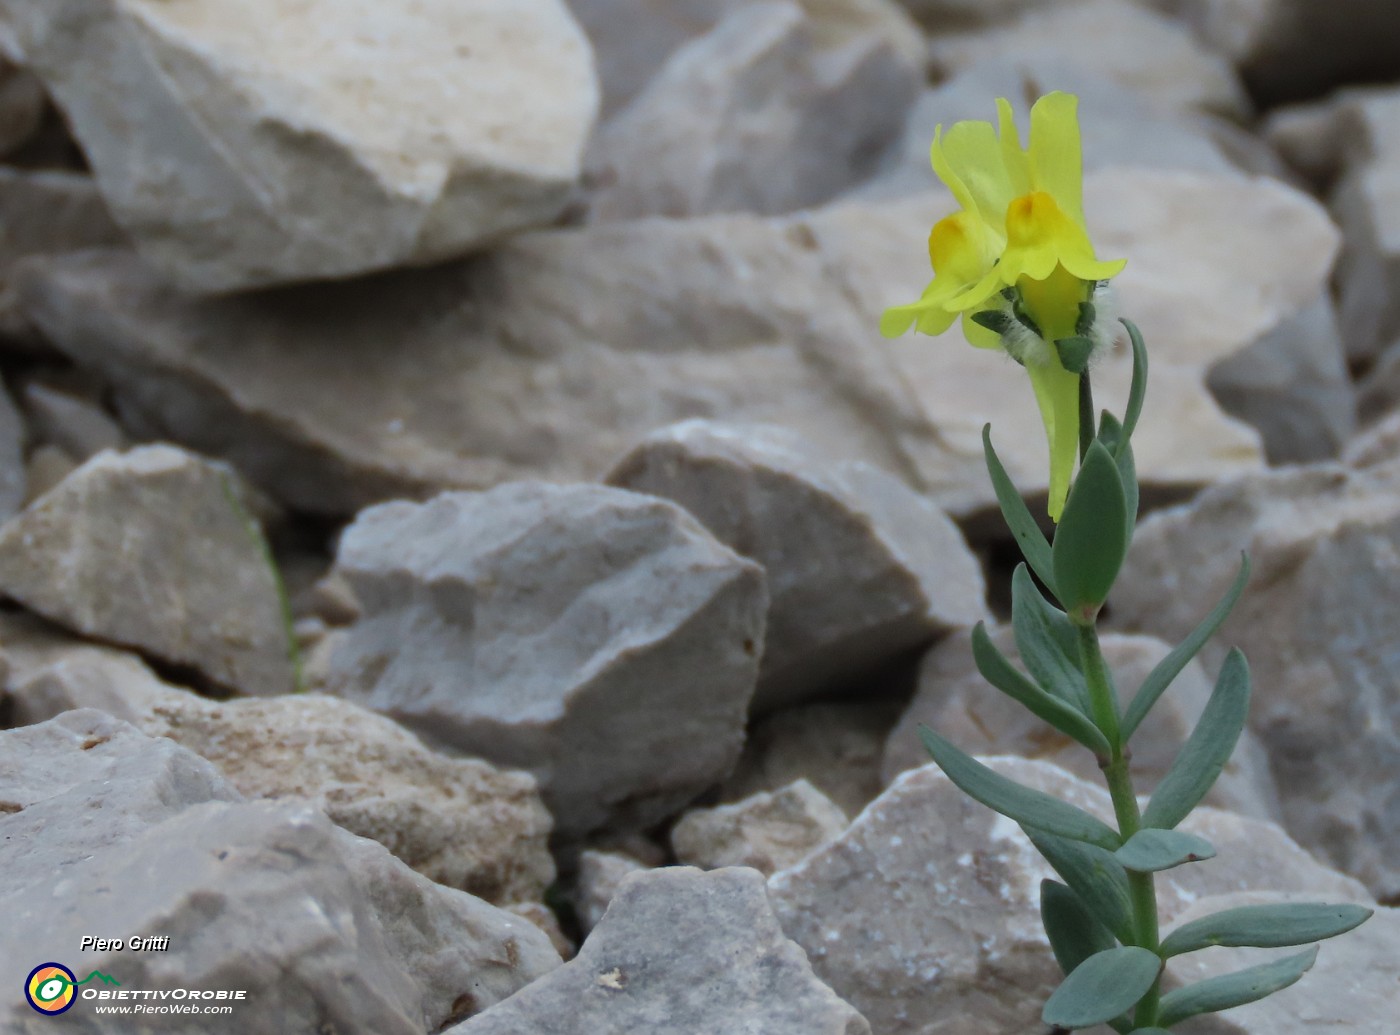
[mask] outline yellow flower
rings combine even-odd
[[[925,334],[942,334],[961,316],[964,335],[975,347],[1002,347],[1028,370],[1050,445],[1049,513],[1057,521],[1068,493],[1078,445],[1080,374],[1066,369],[1055,343],[1086,335],[1094,345],[1113,335],[1109,320],[1094,320],[1094,312],[1106,301],[1101,284],[1121,271],[1126,262],[1097,260],[1082,212],[1082,162],[1076,97],[1054,92],[1038,100],[1031,110],[1030,148],[1023,150],[1009,102],[998,99],[999,134],[988,121],[964,121],[936,131],[931,150],[932,169],[951,191],[961,210],[937,222],[929,238],[929,253],[935,276],[917,303],[889,308],[881,318],[880,331],[889,338],[913,328]]]

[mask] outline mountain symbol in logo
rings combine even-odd
[[[120,982],[110,975],[105,974],[98,970],[94,970],[81,980],[73,983],[75,986],[82,985],[95,978],[108,985],[119,986]]]

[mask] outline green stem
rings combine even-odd
[[[1101,763],[1111,797],[1120,834],[1125,841],[1141,829],[1141,816],[1132,783],[1128,752],[1120,741],[1119,708],[1116,694],[1093,625],[1079,626],[1081,661],[1090,695],[1094,720],[1109,740],[1112,750],[1111,756]],[[1128,871],[1135,944],[1156,952],[1160,946],[1159,922],[1153,874]],[[1149,991],[1138,1004],[1134,1022],[1135,1027],[1150,1027],[1156,1024],[1160,999],[1160,980]]]
[[[1089,371],[1085,369],[1079,376],[1079,434],[1080,460],[1083,461],[1095,438],[1094,404]]]

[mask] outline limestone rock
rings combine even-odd
[[[322,809],[337,825],[383,844],[398,858],[437,883],[460,888],[497,905],[539,899],[555,875],[547,844],[551,822],[529,775],[499,770],[476,759],[450,759],[427,749],[394,722],[341,700],[316,693],[214,703],[186,694],[163,699],[135,723],[149,735],[169,738],[214,763],[248,799],[306,799]]]
[[[1336,457],[1357,428],[1357,403],[1330,294],[1325,291],[1313,302],[1287,318],[1243,350],[1217,363],[1208,373],[1207,384],[1226,412],[1259,429],[1271,464],[1311,462]]]
[[[1364,424],[1375,425],[1400,408],[1400,349],[1393,346],[1383,351],[1374,365],[1357,386],[1357,403],[1358,417]]]
[[[57,883],[49,873],[27,882],[10,882],[0,902],[13,923],[0,943],[0,971],[19,980],[36,958],[61,959],[83,975],[96,968],[135,988],[242,988],[248,996],[236,1005],[240,1029],[312,1035],[329,1027],[349,1035],[421,1035],[491,1006],[560,963],[545,934],[526,921],[457,891],[436,885],[397,862],[383,847],[340,830],[310,806],[268,803],[196,805],[72,865]],[[93,929],[143,935],[171,932],[170,952],[77,950],[79,939]],[[9,1007],[10,1030],[39,1033],[45,1023],[23,1003]],[[91,1030],[115,1034],[130,1030],[130,1020],[108,1019]]]
[[[933,70],[944,78],[986,59],[1008,60],[1017,55],[1050,55],[1112,80],[1162,104],[1181,109],[1198,108],[1238,117],[1248,114],[1250,104],[1228,61],[1196,41],[1186,27],[1145,7],[1116,0],[1080,0],[1074,3],[1043,4],[1006,24],[970,32],[935,35],[929,43]]]
[[[1347,242],[1338,262],[1339,318],[1348,356],[1354,360],[1372,359],[1400,335],[1400,215],[1400,149],[1384,158],[1361,166],[1346,174],[1331,198],[1331,208]]]
[[[1343,461],[1354,467],[1382,466],[1400,458],[1400,411],[1390,413],[1356,436],[1348,445],[1343,454]],[[1366,399],[1363,386],[1363,413]]]
[[[212,801],[237,802],[241,797],[210,763],[170,742],[150,739],[128,724],[92,709],[77,709],[38,725],[0,732],[0,852],[5,853],[6,888],[0,894],[13,895],[37,886],[55,890],[68,885],[73,873],[98,852],[123,843],[192,806]],[[38,925],[26,930],[7,905],[7,934],[38,935]],[[52,959],[67,959],[76,941]]]
[[[531,902],[513,903],[505,907],[506,911],[525,919],[545,933],[556,952],[566,961],[575,955],[577,947],[563,931],[558,917],[550,907],[540,902]]]
[[[68,355],[113,380],[125,418],[232,462],[297,510],[341,515],[386,498],[427,495],[441,488],[484,488],[512,478],[595,478],[626,448],[659,425],[696,415],[790,425],[836,455],[861,458],[913,478],[913,454],[937,449],[931,429],[865,320],[840,303],[842,289],[795,229],[750,217],[729,216],[673,222],[648,221],[520,236],[478,262],[354,284],[313,286],[296,292],[199,301],[175,293],[129,254],[95,254],[38,263],[26,288],[26,314]]]
[[[651,869],[645,863],[625,853],[613,851],[585,850],[580,854],[574,884],[573,903],[580,926],[585,935],[592,931],[604,915],[623,882],[629,875]]]
[[[0,166],[0,226],[5,230],[0,245],[0,262],[7,265],[27,256],[124,245],[126,237],[113,221],[92,176],[86,174],[59,170],[32,170]]]
[[[23,726],[43,722],[73,709],[95,709],[137,725],[159,705],[192,697],[189,691],[161,680],[140,658],[129,652],[84,641],[30,613],[0,614],[0,660],[4,666],[5,717],[10,725]]]
[[[1229,58],[1238,67],[1254,96],[1269,104],[1317,96],[1337,83],[1393,80],[1400,71],[1394,40],[1400,29],[1400,16],[1391,0],[1334,0],[1321,4],[1307,0],[1152,0],[1153,4],[1184,19],[1206,45]]]
[[[161,445],[98,455],[0,529],[0,591],[53,621],[88,636],[139,649],[173,664],[190,666],[216,685],[262,695],[291,690],[293,677],[276,576],[266,559],[260,533],[244,504],[233,473],[178,448]]]
[[[11,266],[25,257],[69,252],[87,248],[118,247],[125,243],[125,236],[113,222],[90,174],[57,170],[34,171],[0,166],[0,329],[7,350],[41,355],[52,353],[53,348],[25,317],[9,276]]]
[[[1039,1016],[1045,999],[1061,978],[1039,923],[1039,885],[1053,874],[1014,824],[969,799],[931,765],[904,773],[835,840],[769,880],[770,896],[785,933],[804,947],[816,972],[886,1035],[928,1035],[952,1030],[991,1034],[1040,1031]],[[1200,896],[1235,888],[1233,882],[1246,874],[1287,890],[1314,890],[1330,896],[1347,882],[1310,859],[1269,824],[1205,809],[1184,828],[1217,838],[1222,858],[1159,875],[1159,900],[1168,919]],[[1104,817],[1112,816],[1107,793],[1042,762],[1003,758],[987,761],[1002,774]]]
[[[292,6],[269,0],[228,8],[201,2],[170,5],[159,0],[64,0],[42,4],[8,0],[0,7],[27,60],[67,116],[117,220],[147,257],[184,285],[203,291],[222,291],[438,261],[480,247],[524,227],[550,223],[566,204],[597,107],[597,88],[588,43],[561,0],[525,0],[507,5],[464,5],[438,0],[390,10],[368,1],[319,0]]]
[[[848,819],[838,806],[804,779],[773,792],[761,793],[734,804],[688,811],[671,831],[671,843],[680,863],[710,870],[726,866],[747,866],[758,870],[766,876],[799,862],[806,854],[843,832]]]
[[[60,447],[44,443],[33,448],[25,465],[25,489],[24,506],[28,505],[58,484],[79,466],[78,462]]]
[[[770,906],[761,875],[750,869],[731,868],[705,873],[689,868],[668,868],[630,877],[575,959],[538,980],[511,999],[450,1030],[445,1035],[625,1035],[643,1031],[659,1035],[693,1035],[698,1032],[762,1032],[766,1035],[869,1035],[871,1025],[816,978],[803,951],[784,936]]]
[[[1191,1022],[1190,1031],[1208,1035],[1279,1035],[1327,1030],[1353,1032],[1359,1035],[1386,1035],[1395,1028],[1394,970],[1392,962],[1400,948],[1400,910],[1381,908],[1358,928],[1339,937],[1322,942],[1316,964],[1298,984],[1259,1001]],[[1169,979],[1182,984],[1193,983],[1287,955],[1288,951],[1218,948],[1174,958],[1168,968]],[[1255,893],[1214,896],[1195,903],[1177,919],[1182,923],[1228,909],[1300,901],[1319,901],[1316,896],[1301,894]]]
[[[880,769],[885,740],[901,712],[901,702],[875,699],[856,702],[821,702],[788,708],[766,715],[752,724],[739,762],[721,787],[722,800],[735,802],[762,792],[773,792],[798,780],[807,780],[851,817],[857,814],[883,790]]]
[[[26,470],[24,456],[26,437],[25,424],[4,383],[0,380],[0,521],[6,521],[24,505],[26,498]]]
[[[33,380],[24,386],[22,397],[23,410],[32,433],[40,442],[57,446],[79,463],[105,449],[122,450],[129,444],[123,431],[113,418],[105,412],[96,399]]]
[[[921,77],[887,37],[868,33],[835,38],[794,2],[736,6],[709,33],[681,46],[637,97],[604,127],[591,146],[590,179],[599,186],[590,203],[591,218],[602,221],[654,215],[684,216],[733,211],[782,213],[821,203],[868,177],[899,133]]]
[[[1400,466],[1392,462],[1356,469],[1327,464],[1262,474],[1212,487],[1191,504],[1155,515],[1139,527],[1113,599],[1115,623],[1175,640],[1185,635],[1224,592],[1236,573],[1229,559],[1246,549],[1254,565],[1251,587],[1202,657],[1209,669],[1219,663],[1228,645],[1240,646],[1250,661],[1256,690],[1250,722],[1268,753],[1281,798],[1284,825],[1297,840],[1366,883],[1382,900],[1400,893],[1400,831],[1394,826],[1387,774],[1396,769],[1400,681],[1389,659],[1400,614],[1394,589],[1400,569]]]
[[[32,73],[8,61],[0,59],[0,156],[7,156],[21,147],[35,135],[43,119],[48,103],[42,84]]]
[[[1046,481],[1043,432],[1021,370],[958,342],[913,337],[885,343],[874,330],[884,307],[917,297],[927,281],[927,228],[953,208],[949,196],[936,192],[888,203],[852,203],[785,218],[715,216],[685,220],[645,220],[519,236],[479,261],[359,283],[202,301],[178,295],[129,255],[101,254],[30,260],[18,281],[26,315],[67,355],[111,380],[124,419],[224,458],[295,509],[336,515],[381,499],[525,478],[595,478],[627,447],[660,425],[695,416],[789,426],[832,457],[864,459],[909,481],[957,518],[992,504],[981,453],[980,427],[991,419],[1008,469],[1028,494]],[[1123,309],[1141,324],[1155,356],[1153,388],[1139,439],[1138,466],[1149,495],[1259,467],[1258,436],[1224,416],[1203,385],[1205,368],[1243,348],[1317,298],[1335,253],[1337,232],[1316,202],[1273,181],[1106,168],[1087,178],[1087,210],[1101,253],[1133,258],[1117,284]],[[1121,411],[1129,362],[1121,352],[1103,362],[1095,393]]]
[[[1048,6],[1054,0],[898,0],[922,24],[931,32],[947,31],[951,28],[979,28],[1005,21],[1022,12]]]
[[[605,826],[635,829],[661,820],[727,774],[738,757],[762,648],[766,597],[762,569],[721,545],[679,506],[605,486],[513,483],[485,493],[446,493],[425,504],[392,503],[365,510],[341,537],[336,566],[364,608],[364,617],[342,634],[332,654],[329,682],[336,692],[398,719],[435,745],[533,772],[562,835],[576,835]]]
[[[926,655],[921,667],[919,691],[892,732],[886,746],[882,772],[887,783],[906,770],[927,764],[930,759],[917,734],[918,726],[927,724],[974,754],[1023,756],[1051,762],[1094,784],[1101,782],[1100,770],[1092,753],[1051,727],[987,683],[976,669],[969,636],[952,637]],[[1132,743],[1134,775],[1141,793],[1147,793],[1166,774],[1209,698],[1213,683],[1198,662],[1190,663],[1144,721]],[[1206,802],[1256,817],[1277,818],[1279,806],[1267,760],[1259,744],[1246,734]],[[1171,650],[1168,645],[1150,637],[1107,634],[1101,646],[1122,700],[1127,702],[1153,668]],[[1010,627],[993,629],[992,640],[1009,658],[1018,658]]]
[[[725,16],[749,6],[751,0],[593,0],[573,0],[569,5],[587,32],[596,52],[605,113],[615,113],[633,99],[653,78],[678,48],[713,29]],[[911,70],[921,69],[924,59],[922,34],[894,0],[798,0],[819,34],[832,47],[855,40],[878,40],[892,46]]]
[[[834,460],[811,449],[801,437],[781,428],[689,421],[660,430],[643,441],[616,465],[606,480],[622,488],[671,499],[698,518],[722,543],[765,567],[770,601],[755,710],[767,710],[837,689],[956,628],[968,627],[986,615],[981,567],[950,518],[898,479],[865,463]]]

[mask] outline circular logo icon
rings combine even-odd
[[[56,1015],[64,1012],[72,1006],[75,996],[76,978],[72,971],[62,964],[50,962],[42,964],[31,971],[25,983],[26,999],[35,1010],[47,1015]]]

